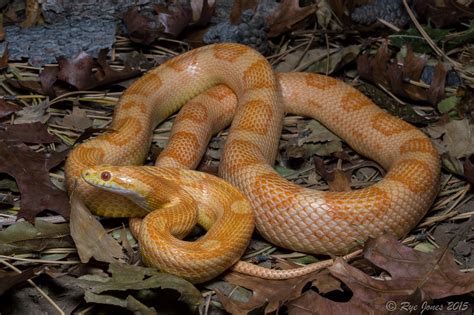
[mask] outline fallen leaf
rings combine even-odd
[[[21,221],[11,225],[0,232],[0,255],[15,255],[27,253],[38,253],[49,248],[70,247],[74,245],[72,240],[69,235],[69,224],[57,224],[51,223],[41,220],[36,220],[34,225],[26,221]]]
[[[289,314],[311,314],[309,310],[319,310],[322,314],[331,313],[344,314],[389,313],[387,307],[391,307],[390,311],[402,311],[401,306],[402,302],[421,308],[422,303],[451,296],[461,295],[474,290],[474,274],[460,272],[450,251],[438,249],[430,253],[420,252],[399,243],[393,236],[385,235],[368,241],[364,249],[364,258],[388,272],[390,277],[385,276],[384,279],[376,279],[355,268],[338,258],[334,264],[328,268],[331,274],[340,280],[350,288],[353,294],[351,299],[347,302],[336,302],[323,297],[313,291],[307,291],[302,297],[290,302],[288,306]]]
[[[140,43],[147,45],[154,41],[158,37],[162,30],[154,28],[152,19],[139,13],[138,8],[136,7],[132,7],[124,13],[122,17],[130,39],[135,42]]]
[[[88,117],[86,113],[87,113],[85,109],[83,109],[78,106],[74,106],[72,110],[72,113],[66,115],[62,120],[62,125],[69,127],[71,127],[74,129],[81,130],[85,130],[88,128],[92,127],[92,120]]]
[[[45,94],[51,95],[55,95],[55,93],[52,89],[54,84],[55,84],[58,79],[59,68],[55,66],[45,66],[39,75],[40,80],[42,89]]]
[[[33,144],[39,144],[56,143],[60,142],[59,138],[54,135],[49,133],[46,126],[39,122],[34,122],[36,123],[18,124],[13,125],[7,124],[0,124],[0,139],[7,141],[15,141],[28,143]]]
[[[41,86],[40,82],[29,80],[20,80],[9,78],[5,80],[9,85],[17,89],[25,90],[38,94],[43,94],[44,92]]]
[[[93,57],[88,54],[84,52],[80,52],[75,58],[69,60],[64,57],[60,57],[57,59],[59,67],[58,78],[59,79],[75,87],[79,90],[83,90],[90,84],[90,80],[92,76],[92,68],[94,64]]]
[[[418,14],[433,22],[433,24],[439,28],[441,27],[453,25],[474,18],[474,9],[461,4],[456,0],[414,0],[413,6]]]
[[[463,165],[464,171],[464,175],[471,184],[474,184],[474,154],[471,154],[470,156],[466,158]]]
[[[3,99],[0,99],[0,118],[2,118],[8,116],[21,110],[23,108],[15,104],[8,102]]]
[[[441,62],[437,63],[435,72],[429,90],[406,82],[408,80],[419,81],[423,68],[426,63],[426,57],[416,57],[411,49],[407,49],[407,55],[401,60],[396,61],[391,59],[392,52],[388,48],[388,41],[384,41],[377,51],[374,57],[366,53],[360,55],[357,59],[357,70],[360,76],[364,79],[384,87],[392,92],[392,93],[402,97],[407,97],[419,101],[429,101],[432,105],[436,105],[444,96],[444,94],[447,70]]]
[[[268,38],[275,37],[291,29],[292,26],[310,15],[316,12],[317,7],[314,5],[310,5],[303,7],[299,7],[299,0],[282,0],[277,8],[272,12],[268,18],[269,29]]]
[[[445,94],[444,91],[446,84],[446,80],[447,70],[445,66],[440,62],[435,66],[435,73],[430,87],[427,92],[428,94],[428,101],[432,104],[438,104]]]
[[[233,314],[246,314],[253,310],[263,308],[265,314],[276,311],[286,302],[301,296],[303,289],[308,283],[313,281],[319,277],[319,272],[312,273],[301,277],[284,280],[269,280],[257,278],[235,272],[230,272],[223,278],[228,282],[248,289],[253,291],[253,295],[246,301],[239,301],[223,294],[222,292],[216,291],[217,296],[219,300],[223,305],[225,310]]]
[[[35,152],[24,144],[0,141],[0,171],[9,175],[15,178],[21,194],[20,211],[17,217],[32,220],[36,215],[45,210],[53,211],[67,218],[69,215],[69,202],[66,192],[59,189],[52,183],[49,174],[49,170],[61,163],[65,158],[67,154],[67,150],[62,152],[41,153]]]
[[[84,52],[82,52],[73,59],[58,58],[59,71],[57,75],[58,79],[67,83],[79,90],[86,90],[131,78],[141,74],[141,70],[134,70],[127,66],[121,71],[114,70],[107,64],[107,58],[108,50],[103,48],[100,52],[96,63],[91,56]],[[93,66],[98,66],[95,72],[93,72]]]
[[[215,10],[216,0],[192,0],[190,4],[192,9],[192,17],[193,25],[198,25],[196,26],[204,25],[208,24],[214,14]]]
[[[9,53],[8,45],[6,45],[3,52],[2,56],[0,58],[0,69],[6,69],[8,67]]]
[[[118,262],[118,259],[124,259],[125,257],[121,247],[116,240],[111,237],[100,223],[90,212],[81,199],[72,193],[71,200],[71,210],[70,225],[71,235],[76,245],[81,262],[87,263],[92,257],[97,260],[111,263]]]
[[[335,169],[330,172],[328,172],[324,164],[324,160],[322,158],[315,156],[314,159],[315,168],[318,173],[328,184],[330,188],[330,191],[334,191],[338,192],[345,191],[351,191],[350,178],[344,171],[338,168]]]
[[[447,153],[452,157],[457,159],[474,154],[474,125],[470,124],[469,120],[466,118],[461,120],[451,120],[447,122],[443,122],[430,126],[426,129],[437,146],[441,153]]]
[[[41,19],[41,13],[42,13],[40,4],[38,1],[32,0],[26,0],[26,6],[25,10],[26,18],[21,24],[22,27],[31,27],[37,24]]]
[[[356,59],[360,52],[361,45],[350,45],[336,50],[334,53],[326,54],[325,58],[322,59],[318,62],[312,63],[306,70],[310,72],[323,73],[327,75],[332,73],[340,69],[344,66],[350,63]]]
[[[461,100],[461,98],[457,96],[452,96],[448,97],[439,102],[437,106],[439,112],[443,114],[444,113],[448,113],[455,109]]]
[[[155,10],[157,11],[158,15],[158,19],[164,28],[163,32],[172,36],[176,37],[191,23],[193,19],[192,13],[189,9],[185,9],[181,6],[179,6],[174,10],[170,10],[163,6],[155,6]]]
[[[176,276],[169,274],[160,272],[153,268],[148,268],[123,264],[110,264],[109,269],[110,277],[106,277],[97,275],[86,275],[77,279],[77,284],[86,290],[85,298],[87,302],[91,302],[114,305],[130,308],[130,299],[132,299],[132,305],[140,296],[140,292],[147,290],[166,289],[170,289],[180,294],[178,301],[186,303],[189,307],[190,311],[195,310],[202,301],[201,293],[189,282]],[[125,295],[115,293],[118,291],[126,291]]]
[[[50,114],[46,111],[49,109],[49,101],[43,101],[36,105],[29,106],[23,107],[20,111],[16,112],[16,117],[14,121],[15,124],[21,124],[39,122],[44,124],[50,118]]]

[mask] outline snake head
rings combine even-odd
[[[81,176],[88,184],[101,189],[125,196],[135,202],[140,201],[148,194],[148,187],[145,186],[139,181],[134,173],[133,167],[112,166],[106,165],[92,167],[82,171]]]

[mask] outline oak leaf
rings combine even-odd
[[[310,5],[303,7],[299,7],[299,0],[282,0],[279,5],[272,13],[268,18],[270,30],[267,37],[275,37],[289,30],[293,25],[309,16],[310,15],[316,12],[317,7],[314,5]]]
[[[381,279],[376,279],[353,267],[339,258],[329,269],[330,273],[348,286],[354,295],[348,302],[341,303],[327,299],[312,291],[308,291],[300,298],[289,303],[289,314],[311,314],[308,310],[320,310],[323,315],[325,310],[329,310],[329,314],[363,314],[369,311],[382,314],[389,314],[387,307],[393,308],[393,311],[401,311],[402,302],[418,305],[419,310],[424,302],[429,303],[433,300],[467,293],[474,290],[474,274],[462,273],[456,264],[453,256],[448,250],[438,249],[430,253],[421,252],[400,244],[393,236],[384,235],[376,239],[368,240],[364,250],[364,258],[391,274]]]
[[[51,210],[65,217],[69,217],[69,201],[66,192],[59,189],[51,182],[49,175],[49,171],[63,161],[67,155],[67,151],[46,153],[33,151],[29,147],[22,143],[8,142],[0,140],[0,172],[5,173],[15,178],[21,194],[20,211],[17,217],[32,220],[36,215],[45,210]]]

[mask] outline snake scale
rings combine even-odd
[[[328,265],[324,263],[290,270],[270,270],[238,260],[249,243],[254,225],[262,236],[273,244],[292,250],[317,254],[345,255],[358,248],[369,238],[388,232],[400,237],[408,233],[424,216],[437,194],[440,171],[439,157],[430,140],[413,126],[385,112],[351,86],[330,77],[309,73],[274,73],[265,58],[247,46],[227,43],[201,47],[175,57],[147,73],[124,92],[115,110],[110,130],[95,138],[77,146],[71,153],[66,164],[67,191],[77,193],[95,215],[105,216],[146,218],[131,221],[140,242],[142,258],[146,264],[181,276],[193,282],[201,282],[211,279],[229,268],[257,276],[275,279],[292,277]],[[284,115],[288,112],[317,119],[342,138],[356,151],[378,162],[388,171],[383,180],[367,188],[345,192],[317,191],[300,187],[280,177],[272,167],[277,153]],[[205,150],[210,137],[230,123],[231,127],[220,163],[219,178],[187,169],[196,167]],[[146,158],[154,128],[185,104],[175,121],[168,145],[158,158],[155,166],[140,167]],[[209,231],[194,243],[181,240],[197,222]]]

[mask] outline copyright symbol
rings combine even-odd
[[[388,311],[395,311],[397,308],[397,303],[394,301],[388,301],[385,306]]]

